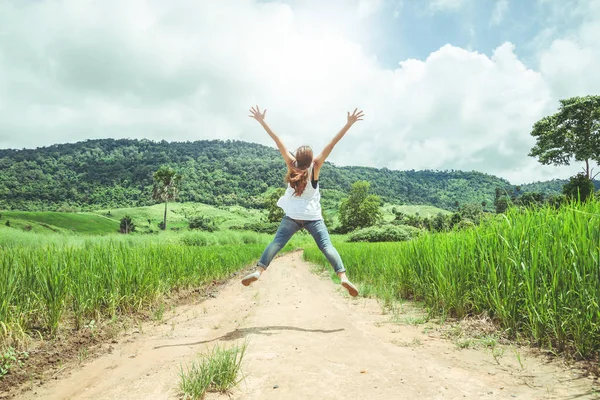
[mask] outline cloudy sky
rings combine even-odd
[[[362,165],[400,169],[447,169],[476,170],[504,177],[516,184],[572,175],[582,167],[576,163],[569,167],[541,167],[528,153],[534,142],[529,133],[534,121],[557,110],[559,98],[600,93],[600,0],[168,0],[0,0],[0,148],[28,148],[95,138],[143,138],[172,141],[208,139],[236,139],[273,145],[259,125],[248,117],[248,108],[255,103],[267,109],[267,121],[291,149],[309,143],[317,151],[345,124],[346,112],[360,106],[366,115],[334,150],[330,160],[339,165]]]

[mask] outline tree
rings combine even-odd
[[[166,166],[162,166],[153,174],[154,184],[152,198],[157,201],[165,202],[164,218],[160,229],[166,230],[167,210],[167,205],[169,201],[174,201],[178,194],[178,190],[182,177],[181,175],[177,174],[173,168]]]
[[[352,186],[349,197],[343,200],[340,205],[339,212],[339,217],[341,225],[341,231],[345,232],[349,232],[356,229],[368,227],[374,225],[380,220],[382,216],[379,209],[381,202],[380,197],[373,194],[369,194],[371,184],[367,181],[357,181]]]
[[[536,145],[531,149],[529,156],[536,157],[540,163],[547,165],[551,164],[558,165],[569,165],[571,159],[585,163],[584,171],[587,178],[592,179],[592,170],[589,165],[591,160],[600,163],[600,96],[588,96],[584,97],[575,97],[559,101],[561,105],[556,114],[544,118],[534,124],[531,135],[536,137]]]
[[[135,226],[132,220],[129,216],[126,216],[121,219],[120,224],[120,233],[127,234],[135,231]]]
[[[508,196],[504,195],[497,198],[494,203],[495,205],[496,213],[500,214],[505,212],[507,209],[510,203],[510,199]]]
[[[432,227],[434,231],[439,232],[447,231],[449,228],[449,224],[448,226],[449,219],[445,217],[442,213],[438,213],[432,220]]]
[[[281,221],[284,215],[283,209],[278,206],[277,203],[280,197],[284,194],[285,190],[284,188],[279,188],[274,191],[267,197],[266,201],[268,212],[268,218],[267,216],[269,222],[277,222]]]
[[[578,199],[583,202],[592,197],[593,199],[595,187],[592,180],[589,177],[582,173],[580,173],[570,178],[570,181],[564,185],[563,189],[563,193],[569,198],[574,199]]]
[[[539,206],[543,205],[546,201],[544,193],[531,192],[527,192],[523,194],[517,199],[516,204],[524,207]]]
[[[469,203],[461,207],[460,212],[461,216],[461,220],[468,220],[472,221],[475,225],[479,225],[481,221],[483,214],[483,208],[476,204]]]
[[[503,213],[505,212],[509,205],[510,199],[505,190],[504,190],[500,188],[496,188],[495,191],[495,198],[494,203],[495,209],[497,214]]]

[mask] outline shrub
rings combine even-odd
[[[455,225],[454,226],[454,230],[460,230],[472,228],[476,226],[474,222],[468,219],[463,219]]]
[[[229,229],[236,230],[246,230],[255,232],[260,233],[275,234],[280,224],[279,222],[266,222],[264,223],[248,223],[241,226],[233,226]]]
[[[382,225],[384,226],[370,227],[358,230],[351,233],[348,238],[348,241],[353,242],[389,242],[406,241],[419,236],[424,232],[422,230],[411,226],[403,225]]]
[[[212,243],[211,243],[207,237],[201,234],[187,234],[189,235],[182,236],[180,240],[184,244],[188,246],[208,246],[214,244]]]
[[[211,232],[218,230],[218,228],[214,220],[209,217],[205,216],[195,216],[189,219],[189,228],[192,229],[201,230]]]
[[[586,174],[582,173],[578,173],[578,174],[570,178],[569,182],[563,186],[563,194],[572,199],[578,199],[585,202],[588,198],[593,197],[595,187],[593,181]]]

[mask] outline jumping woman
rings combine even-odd
[[[354,297],[358,295],[358,290],[347,278],[345,269],[339,254],[331,242],[327,228],[323,220],[320,199],[319,185],[318,181],[321,168],[335,146],[355,122],[362,120],[363,112],[356,109],[351,115],[348,111],[346,124],[317,157],[313,159],[313,152],[310,146],[302,146],[297,149],[294,155],[290,153],[280,139],[270,128],[265,121],[266,109],[262,113],[257,105],[250,109],[250,117],[256,119],[263,127],[276,144],[287,165],[287,173],[285,179],[288,185],[286,191],[277,204],[285,213],[273,240],[265,249],[257,265],[257,270],[242,279],[242,285],[247,286],[259,279],[266,270],[274,257],[287,243],[295,233],[304,228],[311,234],[319,248],[333,267],[341,281],[341,285]]]

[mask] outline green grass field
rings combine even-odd
[[[159,231],[158,224],[163,221],[164,209],[164,204],[159,204],[154,206],[105,210],[99,210],[95,212],[68,213],[56,212],[35,212],[1,211],[0,230],[7,228],[6,221],[10,221],[11,228],[18,230],[29,230],[39,233],[74,233],[90,235],[100,235],[116,233],[119,231],[120,220],[126,216],[131,217],[138,232]],[[189,203],[172,203],[168,205],[167,220],[167,230],[178,229],[184,229],[188,227],[188,217],[199,215],[206,216],[215,221],[219,229],[223,230],[238,225],[260,221],[265,215],[264,211],[258,210],[251,210],[238,206],[232,206],[219,208],[203,204]]]
[[[203,216],[208,217],[215,221],[217,225],[220,229],[227,229],[232,226],[259,221],[265,216],[265,212],[261,210],[252,210],[237,206],[230,206],[218,207],[197,203],[169,203],[167,214],[167,228],[187,228],[188,224],[188,218],[194,216]],[[164,203],[151,206],[134,208],[129,208],[106,210],[98,210],[95,214],[105,216],[118,223],[121,219],[127,215],[131,217],[134,223],[139,229],[144,230],[150,229],[154,230],[158,230],[158,224],[163,221],[164,211]]]
[[[107,218],[100,215],[89,213],[73,213],[51,212],[31,212],[3,211],[0,223],[5,227],[6,221],[10,221],[11,227],[25,229],[27,225],[37,232],[47,231],[62,232],[74,232],[94,235],[119,232],[119,222]]]
[[[1,211],[0,232],[6,228],[5,222],[9,221],[13,230],[23,230],[27,229],[38,233],[75,233],[87,235],[102,235],[115,233],[119,231],[120,220],[126,216],[130,216],[136,227],[136,231],[140,233],[159,230],[158,224],[163,221],[164,209],[164,203],[151,206],[134,208],[124,208],[77,213]],[[188,218],[199,215],[209,217],[214,221],[220,230],[226,230],[234,226],[242,226],[248,223],[261,222],[266,216],[266,211],[248,209],[238,206],[217,207],[196,203],[169,203],[167,214],[167,231],[188,229]],[[406,214],[413,215],[418,214],[423,217],[434,216],[439,213],[446,214],[451,212],[431,206],[417,205],[399,205],[385,204],[382,210],[384,221],[388,222],[394,220],[393,207]],[[324,211],[337,223],[337,212],[331,208]]]

